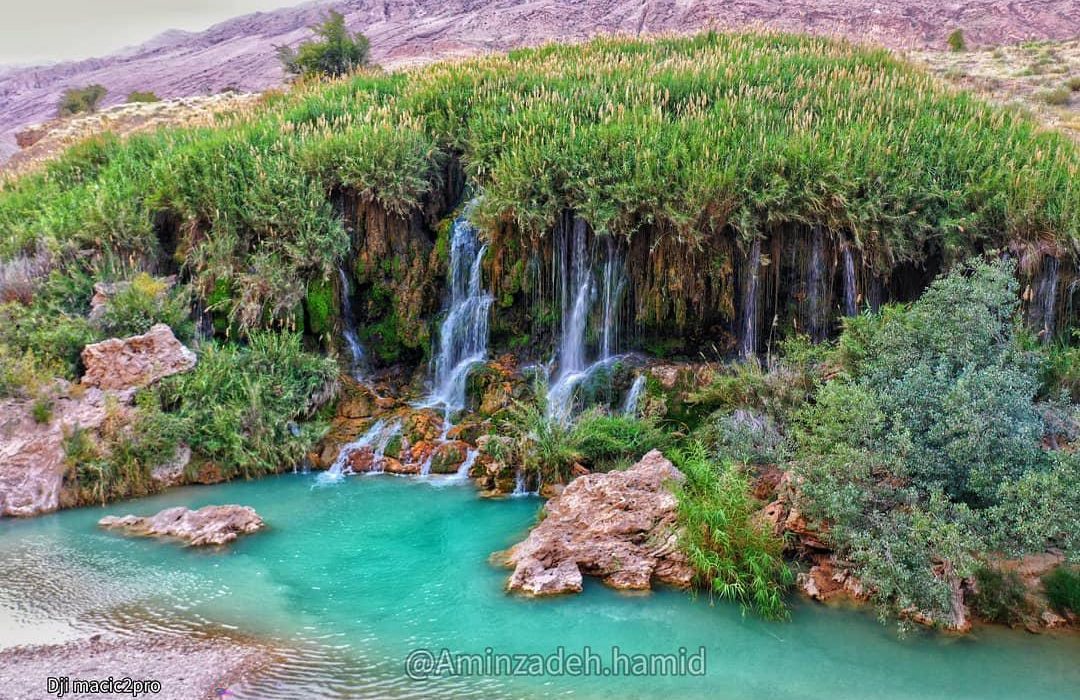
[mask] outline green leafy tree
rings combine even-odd
[[[849,324],[838,344],[846,372],[824,385],[797,420],[796,438],[804,511],[828,523],[831,541],[877,595],[884,613],[918,610],[944,625],[959,623],[959,581],[977,571],[976,552],[994,549],[1016,554],[1057,546],[1076,557],[1080,534],[1080,474],[1075,456],[1039,448],[1045,425],[1034,403],[1039,387],[1038,357],[1025,350],[1018,317],[1018,290],[1013,263],[975,261],[960,265],[934,283],[914,305],[890,307]]]
[[[277,47],[277,54],[287,72],[294,75],[308,76],[319,75],[338,77],[349,73],[368,64],[370,46],[368,38],[361,33],[351,34],[348,30],[343,15],[335,11],[331,11],[322,23],[311,28],[316,34],[316,39],[303,42],[294,49],[287,46]]]
[[[99,84],[95,84],[80,88],[72,88],[65,91],[62,96],[58,108],[59,117],[64,117],[82,113],[91,113],[96,111],[101,101],[107,93],[107,89]]]

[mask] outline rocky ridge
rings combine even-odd
[[[635,34],[757,27],[832,35],[899,48],[944,48],[947,34],[960,27],[972,46],[1040,39],[1067,39],[1076,35],[1076,0],[983,0],[946,4],[922,0],[882,3],[871,0],[796,0],[779,4],[760,0],[663,2],[656,0],[591,0],[566,4],[547,0],[523,3],[512,0],[407,0],[340,0],[312,3],[234,18],[201,32],[167,32],[138,47],[101,58],[0,71],[0,163],[16,151],[14,134],[28,125],[53,119],[62,90],[97,83],[109,89],[104,106],[116,105],[133,91],[152,91],[165,99],[215,94],[227,89],[255,93],[281,84],[284,76],[274,51],[276,45],[294,45],[309,35],[309,28],[331,8],[343,12],[351,29],[364,31],[371,40],[373,60],[387,67],[400,67],[442,58],[496,51],[555,40],[582,40],[601,33]]]

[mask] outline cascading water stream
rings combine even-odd
[[[443,407],[448,421],[453,412],[461,410],[465,405],[466,382],[472,368],[486,359],[489,333],[489,313],[494,298],[482,288],[482,260],[487,247],[480,244],[477,231],[468,220],[466,213],[454,221],[450,254],[450,285],[451,291],[448,312],[441,326],[438,350],[434,360],[434,374],[433,387],[425,405],[431,407]]]
[[[815,227],[811,236],[811,251],[808,261],[806,291],[807,317],[806,321],[808,334],[816,342],[823,341],[827,333],[825,318],[825,287],[824,236],[820,228]]]
[[[556,251],[560,263],[562,296],[562,319],[558,358],[558,373],[548,389],[547,406],[548,417],[563,423],[569,422],[573,414],[575,394],[579,385],[599,369],[609,367],[618,357],[613,354],[617,343],[619,311],[626,282],[622,257],[615,238],[607,237],[606,254],[601,270],[599,295],[595,294],[592,261],[587,245],[587,227],[582,219],[574,219],[571,240],[567,242],[565,232],[559,236]],[[587,360],[587,336],[592,304],[597,295],[600,302],[599,357],[590,364]]]
[[[758,343],[758,308],[760,277],[761,253],[761,239],[754,239],[746,261],[747,273],[743,288],[742,316],[740,324],[740,356],[746,360],[756,355]]]
[[[630,388],[625,399],[623,409],[623,414],[630,417],[636,417],[641,395],[643,394],[646,384],[646,376],[640,373],[635,379]]]
[[[344,267],[340,267],[339,272],[343,336],[350,359],[350,374],[356,379],[361,379],[366,361],[365,353],[362,345],[359,341],[355,317],[353,313],[351,296],[352,292],[348,275]]]
[[[385,420],[380,419],[375,422],[365,433],[352,442],[343,446],[338,456],[330,467],[317,477],[316,484],[327,484],[339,482],[346,476],[354,473],[349,463],[350,457],[358,451],[368,448],[373,450],[372,472],[381,472],[383,453],[393,437],[401,432],[401,424],[399,420],[388,424]]]
[[[1039,336],[1044,345],[1052,340],[1055,328],[1056,316],[1056,304],[1059,280],[1059,259],[1053,256],[1048,256],[1044,258],[1039,282],[1036,289],[1036,297],[1034,301],[1038,317],[1036,321],[1039,325]]]
[[[856,316],[858,313],[858,298],[857,283],[855,271],[854,255],[849,245],[842,246],[843,268],[843,279],[845,300],[844,311],[846,316]]]

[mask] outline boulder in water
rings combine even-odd
[[[540,596],[581,591],[583,573],[600,577],[615,589],[648,590],[654,580],[681,587],[689,587],[694,572],[677,545],[678,533],[676,516],[677,498],[667,485],[685,478],[660,452],[653,450],[629,470],[585,475],[573,480],[560,495],[546,504],[546,516],[524,541],[514,546],[506,555],[506,563],[515,569],[508,582],[508,590]]]
[[[157,324],[144,334],[122,339],[114,338],[86,346],[81,354],[86,371],[81,384],[111,390],[120,390],[148,385],[164,377],[190,370],[196,365],[196,355],[176,339],[170,327],[164,324]]]
[[[178,538],[193,546],[220,545],[233,541],[240,535],[255,532],[265,527],[264,521],[252,508],[238,505],[207,506],[194,511],[184,507],[169,508],[149,517],[141,517],[133,515],[104,517],[98,521],[99,526],[111,529],[120,529],[130,534],[149,536]]]

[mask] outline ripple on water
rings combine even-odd
[[[536,517],[539,502],[532,499],[480,500],[469,486],[433,489],[433,480],[352,477],[331,488],[311,489],[313,476],[293,475],[253,482],[177,490],[161,496],[107,508],[70,511],[30,521],[0,522],[0,557],[5,567],[0,586],[0,645],[64,640],[67,633],[211,635],[230,629],[259,637],[285,661],[232,689],[239,698],[383,698],[620,697],[726,698],[731,697],[814,698],[1061,698],[1073,693],[1080,681],[1078,640],[1040,638],[994,630],[960,642],[923,634],[902,642],[868,615],[799,605],[790,624],[771,624],[741,617],[737,609],[667,590],[636,597],[621,596],[590,582],[581,596],[540,602],[504,595],[505,571],[491,567],[487,557],[519,540]],[[587,645],[605,655],[613,644],[628,652],[669,651],[703,645],[708,648],[709,678],[467,678],[416,682],[403,675],[403,659],[412,648],[466,652],[551,653],[559,646],[578,652]],[[95,522],[102,514],[151,513],[171,505],[201,506],[211,503],[241,503],[255,507],[270,527],[221,550],[201,550],[98,530]]]

